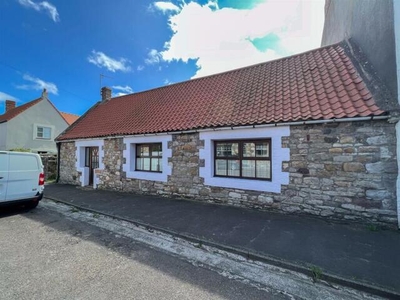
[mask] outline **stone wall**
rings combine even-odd
[[[101,174],[98,188],[190,198],[197,200],[267,210],[275,210],[290,213],[314,215],[329,218],[379,223],[397,223],[396,204],[396,187],[397,171],[395,126],[384,121],[364,122],[319,124],[304,126],[291,126],[290,136],[282,139],[282,147],[290,149],[290,162],[283,162],[282,169],[289,173],[290,183],[282,187],[281,194],[206,186],[202,177],[199,177],[199,169],[205,165],[199,158],[199,149],[204,149],[204,141],[200,140],[198,133],[174,135],[168,146],[172,151],[172,157],[167,159],[172,167],[172,173],[167,182],[158,182],[125,178],[126,174],[122,171],[124,143],[122,138],[105,140],[104,148],[105,154],[103,162],[105,167]],[[67,161],[61,163],[61,174],[73,173],[73,159],[66,154],[74,146],[69,143],[64,145],[61,157],[68,156]],[[72,178],[63,182],[76,183]]]
[[[76,169],[76,151],[75,142],[70,142],[66,143],[61,143],[60,156],[60,175],[59,182],[69,184],[80,185],[79,176],[81,175]]]
[[[45,180],[52,180],[56,179],[57,173],[57,155],[53,154],[41,154],[41,160],[42,160],[45,177]]]
[[[280,209],[289,212],[303,212],[316,215],[354,220],[366,220],[375,222],[392,223],[397,223],[396,202],[396,187],[397,171],[395,125],[382,120],[372,122],[334,123],[322,125],[302,126],[291,127],[291,136],[283,141],[290,148],[291,158],[290,162],[284,165],[285,170],[290,171],[290,184],[283,188],[282,195],[273,197],[275,201],[280,203]]]

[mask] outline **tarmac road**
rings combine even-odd
[[[230,279],[210,270],[195,266],[187,262],[108,231],[83,222],[67,218],[59,213],[39,205],[37,209],[30,211],[10,209],[0,211],[0,299],[203,299],[287,299],[287,296],[274,292],[262,290],[240,281]]]

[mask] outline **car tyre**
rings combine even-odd
[[[25,207],[29,209],[33,209],[37,207],[39,202],[40,201],[35,200],[37,201],[31,201],[25,204]]]

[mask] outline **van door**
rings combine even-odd
[[[6,198],[7,187],[8,175],[8,163],[9,157],[7,153],[1,152],[0,153],[0,202],[4,202]]]
[[[36,155],[30,154],[12,153],[12,151],[9,155],[9,167],[8,184],[6,198],[7,201],[19,200],[28,199],[34,198],[37,194],[39,190],[39,176],[41,172],[41,167],[37,158]]]

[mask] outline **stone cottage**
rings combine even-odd
[[[379,79],[355,42],[346,41],[289,57],[129,95],[112,98],[110,88],[102,88],[102,100],[95,105],[81,118],[58,137],[61,158],[59,182],[103,189],[181,197],[236,206],[366,222],[393,224],[398,223],[396,186],[397,172],[395,119],[397,114],[397,101]]]

